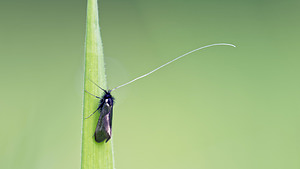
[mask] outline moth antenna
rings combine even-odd
[[[137,80],[147,76],[162,68],[175,61],[185,56],[202,49],[214,46],[229,46],[236,47],[235,45],[226,43],[216,43],[218,44],[214,44],[208,45],[195,49],[184,54],[166,63],[147,73],[132,80],[119,86],[112,89],[111,91],[115,90],[119,88],[127,85]]]
[[[105,92],[106,94],[107,91],[102,88],[97,84],[94,82],[89,78],[87,79],[92,82],[94,84],[99,88]]]

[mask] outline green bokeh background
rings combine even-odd
[[[274,1],[256,1],[250,0],[240,1],[202,0],[153,1],[131,0],[102,0],[100,4],[100,17],[105,56],[108,85],[112,88],[128,81],[188,51],[211,43],[226,42],[235,44],[239,48],[223,47],[214,47],[192,54],[146,78],[114,92],[116,103],[114,111],[113,134],[116,169],[187,169],[300,169],[300,163],[300,113],[299,46],[300,32],[300,0]],[[1,114],[0,169],[72,169],[80,167],[84,48],[86,1],[75,0],[27,1],[0,1],[0,73],[1,81],[0,110]]]

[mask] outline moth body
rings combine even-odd
[[[94,135],[95,137],[95,141],[100,143],[106,140],[105,142],[109,141],[111,137],[112,125],[113,107],[114,102],[114,98],[111,96],[110,91],[106,91],[105,89],[105,93],[102,97],[100,101],[100,106],[99,104],[98,110],[100,111],[100,115],[98,121]]]

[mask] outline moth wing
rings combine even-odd
[[[113,112],[113,108],[111,108],[111,110],[109,114],[110,118],[109,117],[110,121],[110,131],[112,131],[112,126]],[[106,143],[108,141],[107,139]],[[110,133],[110,135],[111,135],[111,134]]]
[[[99,106],[101,106],[100,111],[100,115],[95,132],[95,139],[97,142],[101,142],[105,140],[106,140],[106,143],[111,137],[111,132],[112,116],[112,112],[113,108],[112,106],[108,106],[105,104],[101,105]]]

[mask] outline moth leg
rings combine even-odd
[[[110,135],[105,142],[106,143],[111,139]]]
[[[84,91],[91,95],[99,99],[101,99],[101,97],[97,96],[92,94],[86,90]]]
[[[100,109],[100,105],[96,110],[96,111],[95,110],[92,114],[85,118],[86,119],[92,116],[92,115]]]

